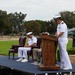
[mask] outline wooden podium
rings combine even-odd
[[[57,42],[57,38],[46,34],[41,34],[41,36],[40,36],[42,39],[42,64],[38,66],[40,70],[59,70],[60,69],[59,65],[56,65],[56,54]]]

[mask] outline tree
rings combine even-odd
[[[25,22],[24,26],[26,30],[26,32],[28,32],[32,31],[35,35],[39,35],[39,34],[41,31],[41,24],[39,22],[35,21],[29,21]]]
[[[37,22],[41,24],[41,32],[45,32],[46,31],[46,27],[47,23],[46,21],[38,20],[34,20]]]
[[[47,28],[47,32],[48,32],[53,35],[55,34],[56,30],[56,26],[57,26],[54,20],[50,20],[49,22],[48,20]]]
[[[67,24],[68,28],[74,28],[75,26],[75,12],[65,11],[63,11],[58,14],[61,14],[61,17],[63,21]],[[56,23],[52,20],[48,23],[52,25],[50,27],[48,24],[47,29],[50,34],[54,34],[56,31],[56,27],[57,27]]]
[[[75,27],[75,13],[74,12],[66,11],[62,11],[64,12],[60,12],[62,18],[66,23],[68,27],[68,28],[72,28]]]
[[[23,22],[27,14],[22,14],[20,11],[19,13],[15,12],[16,13],[10,13],[8,14],[9,16],[12,29],[12,32],[17,33],[15,34],[25,31],[23,30],[24,26],[23,28]]]
[[[2,34],[3,35],[7,30],[10,26],[10,21],[6,11],[1,11],[0,9],[0,31]]]

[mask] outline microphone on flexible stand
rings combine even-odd
[[[47,29],[49,29],[47,28],[51,26],[51,24],[49,24],[46,28],[46,32],[42,32],[45,34],[50,35]]]
[[[47,27],[46,25],[46,32],[48,32],[48,27],[51,27],[51,25],[50,23]]]

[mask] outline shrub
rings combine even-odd
[[[71,54],[75,54],[75,47],[73,47],[69,49],[68,52],[69,56]]]

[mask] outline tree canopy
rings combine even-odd
[[[17,35],[23,32],[25,32],[25,33],[30,31],[34,32],[34,34],[38,35],[39,33],[44,32],[49,32],[50,34],[54,34],[56,31],[56,23],[52,20],[48,21],[38,20],[34,20],[26,21],[25,18],[27,15],[28,14],[24,14],[21,12],[16,12],[7,14],[7,11],[4,11],[0,10],[0,33],[3,34],[7,35],[12,34],[16,34]],[[69,12],[71,11],[61,11],[63,12],[58,12],[60,13],[62,18],[65,22],[67,24],[68,28],[74,28],[75,26],[75,11]]]
[[[68,28],[72,28],[75,27],[75,12],[65,11],[59,13],[61,14],[63,20],[65,21],[68,27]]]
[[[25,18],[27,14],[23,14],[22,12],[16,13],[18,12],[6,14],[8,13],[5,11],[0,10],[0,33],[8,34],[13,32],[17,33],[22,32],[23,24]]]

